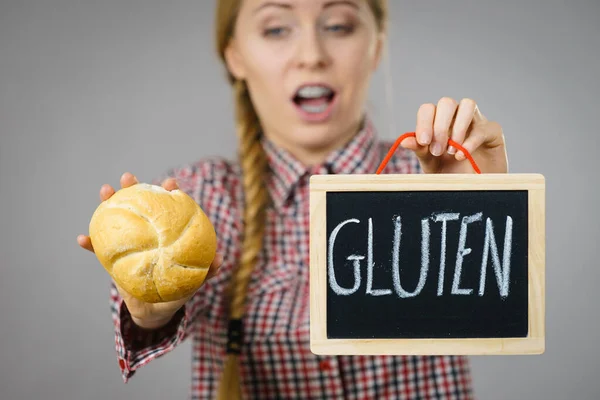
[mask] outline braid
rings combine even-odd
[[[238,125],[237,129],[240,147],[240,158],[243,175],[243,183],[245,200],[244,215],[244,229],[240,265],[232,286],[231,319],[240,318],[243,314],[244,303],[248,281],[263,245],[264,221],[265,209],[268,199],[268,193],[264,181],[267,164],[267,158],[259,139],[259,123],[250,99],[246,86],[243,82],[237,82],[236,87],[236,92],[238,116]]]
[[[235,338],[241,338],[241,320],[244,313],[246,294],[249,280],[263,245],[265,210],[268,200],[268,192],[264,181],[267,165],[267,157],[259,140],[260,134],[258,118],[254,110],[246,84],[240,80],[234,83],[236,102],[238,139],[240,144],[239,153],[243,177],[243,183],[245,202],[243,219],[244,223],[240,263],[238,269],[232,278],[229,293],[231,297],[230,308],[230,339],[234,337],[228,344],[228,352],[223,375],[219,391],[218,399],[235,400],[241,398],[239,381],[238,358],[240,343]]]
[[[243,217],[244,226],[239,267],[231,280],[228,293],[231,299],[229,312],[230,316],[227,349],[227,356],[217,399],[222,400],[237,400],[241,398],[238,366],[238,358],[242,341],[241,335],[243,331],[241,321],[244,311],[248,283],[262,248],[265,222],[265,211],[268,200],[268,194],[264,179],[266,175],[267,158],[259,141],[260,134],[260,124],[245,82],[236,80],[228,69],[228,78],[235,88],[237,129],[239,144],[239,154],[243,177],[243,184],[245,203]],[[230,40],[234,36],[236,21],[241,5],[241,0],[218,0],[216,12],[216,46],[220,58],[226,65],[225,52]],[[387,0],[367,0],[378,23],[379,30],[384,31],[387,17]]]

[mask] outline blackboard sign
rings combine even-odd
[[[311,177],[311,349],[318,354],[515,354],[540,353],[544,352],[545,184],[543,176],[535,174],[499,174],[495,175],[325,175]]]

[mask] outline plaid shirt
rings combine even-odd
[[[374,173],[391,144],[379,142],[371,124],[367,124],[344,148],[332,153],[321,166],[308,168],[267,140],[262,138],[271,170],[266,182],[272,201],[267,211],[264,248],[248,287],[247,310],[244,319],[244,345],[240,360],[242,392],[246,399],[473,399],[468,358],[455,356],[320,356],[311,353],[309,346],[309,180],[310,174],[331,174]],[[168,176],[176,177],[181,189],[197,201],[212,221],[218,235],[218,251],[225,256],[218,275],[207,282],[163,329],[147,333],[135,327],[122,300],[113,286],[110,293],[119,365],[125,382],[143,365],[167,353],[188,337],[193,341],[192,385],[190,395],[192,399],[214,399],[221,375],[227,337],[227,304],[223,294],[240,254],[240,237],[243,206],[243,190],[239,165],[220,159],[205,159],[196,163],[172,169],[153,183],[158,183]],[[420,173],[419,163],[413,153],[399,147],[383,173]]]

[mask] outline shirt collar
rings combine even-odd
[[[371,121],[366,118],[360,131],[346,144],[330,153],[322,164],[310,167],[297,160],[292,154],[277,146],[262,134],[261,141],[267,155],[270,171],[267,182],[271,197],[276,208],[281,208],[293,194],[295,188],[302,178],[315,174],[358,174],[375,173],[378,164],[381,156],[377,142],[377,134]]]

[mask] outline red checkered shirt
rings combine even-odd
[[[264,247],[248,288],[247,309],[244,319],[244,345],[239,361],[243,395],[247,399],[458,399],[473,399],[468,358],[456,356],[316,356],[309,349],[309,178],[311,174],[347,174],[374,173],[391,144],[379,141],[370,122],[364,128],[343,148],[332,153],[322,165],[308,168],[264,138],[262,142],[269,159],[270,171],[266,183],[273,202],[267,209]],[[227,337],[227,304],[223,295],[240,255],[240,235],[242,231],[243,191],[240,166],[217,157],[174,168],[153,183],[160,183],[167,175],[177,178],[180,188],[196,200],[212,221],[218,235],[218,251],[224,255],[224,261],[218,274],[206,283],[163,329],[152,332],[141,331],[132,324],[127,308],[113,286],[110,293],[119,365],[126,383],[141,366],[168,353],[187,338],[193,341],[192,385],[190,395],[192,399],[214,399],[222,371]],[[413,152],[399,148],[383,173],[421,173],[420,167]]]

